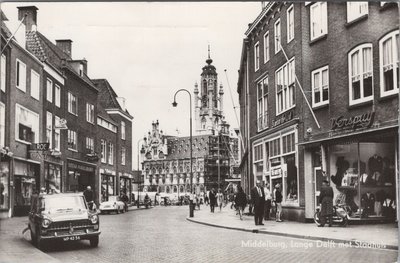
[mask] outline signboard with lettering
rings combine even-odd
[[[48,151],[49,149],[49,145],[51,144],[47,143],[31,143],[33,144],[29,145],[29,150],[32,151]]]
[[[285,123],[291,120],[292,120],[294,115],[293,110],[286,112],[282,114],[272,122],[272,127],[275,127]]]
[[[346,129],[360,129],[369,128],[372,124],[374,120],[375,111],[362,114],[358,115],[349,117],[340,116],[331,120],[331,129],[333,130]]]
[[[89,172],[94,172],[96,168],[88,166],[82,164],[72,163],[73,162],[68,162],[68,168],[78,170]]]

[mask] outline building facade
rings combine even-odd
[[[380,196],[394,196],[395,183],[380,182],[380,189],[362,188],[358,182],[363,174],[372,173],[373,169],[360,169],[368,158],[362,154],[373,156],[375,151],[381,158],[388,157],[387,166],[396,166],[396,138],[398,123],[395,112],[398,106],[398,90],[395,64],[398,47],[398,5],[391,3],[339,3],[323,2],[291,3],[269,2],[253,23],[249,25],[243,45],[238,87],[241,109],[241,131],[247,149],[242,156],[241,169],[247,192],[255,185],[255,180],[267,181],[272,189],[278,182],[282,186],[284,214],[285,219],[303,221],[313,218],[316,206],[316,198],[323,179],[330,179],[337,200],[347,199],[347,204],[351,204],[356,219],[365,208],[364,194],[369,193]],[[345,174],[354,181],[350,184],[343,186],[341,181]],[[377,141],[381,136],[378,130],[392,134],[384,141]],[[364,124],[350,125],[353,120],[365,119]],[[337,168],[341,162],[352,164],[346,168]],[[382,215],[377,211],[371,211],[370,218]]]
[[[125,108],[124,98],[119,98],[111,87],[106,93],[99,95],[104,90],[99,90],[87,74],[88,63],[85,59],[77,60],[72,59],[72,40],[56,40],[55,44],[48,40],[44,35],[37,31],[37,8],[33,6],[18,7],[18,16],[22,25],[1,54],[0,133],[1,160],[0,158],[1,174],[0,189],[2,193],[0,203],[1,217],[6,217],[28,214],[31,195],[43,188],[48,192],[72,192],[83,191],[87,186],[91,186],[95,193],[95,202],[103,200],[101,192],[102,179],[100,175],[110,171],[116,176],[112,195],[118,195],[124,192],[131,195],[132,161],[131,142],[132,118]],[[107,167],[102,167],[101,145],[103,138],[107,138],[108,153],[113,153],[107,157]],[[2,47],[12,35],[5,23],[1,25]],[[104,104],[108,100],[113,101],[113,105]]]

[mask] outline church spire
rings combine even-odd
[[[210,56],[210,44],[208,44],[208,60],[207,58],[206,62],[209,66],[213,61]]]

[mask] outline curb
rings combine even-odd
[[[286,237],[291,237],[295,238],[306,239],[315,241],[317,240],[326,242],[345,243],[352,247],[357,247],[364,248],[359,245],[367,244],[371,244],[366,241],[352,240],[341,239],[333,238],[319,237],[306,235],[302,235],[286,233],[276,232],[264,230],[233,227],[226,226],[209,223],[195,220],[188,217],[187,216],[186,220],[194,223],[215,227],[246,232],[272,235]],[[398,250],[398,246],[393,245],[381,244],[375,244],[377,245],[376,249]]]

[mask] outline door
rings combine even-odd
[[[314,211],[318,205],[318,200],[320,192],[321,186],[322,188],[323,176],[321,167],[314,167]]]

